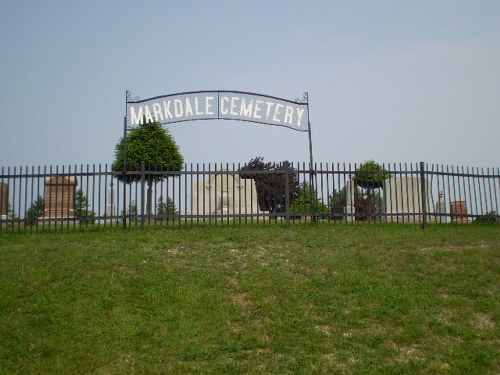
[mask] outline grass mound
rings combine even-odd
[[[286,374],[305,373],[389,373],[498,374],[500,339],[498,325],[500,314],[499,282],[500,230],[498,226],[433,226],[424,232],[416,225],[295,225],[291,230],[268,226],[225,227],[135,230],[107,229],[96,232],[48,233],[4,233],[0,235],[0,373],[95,373],[99,374],[162,373]]]

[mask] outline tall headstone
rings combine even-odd
[[[243,179],[237,174],[222,174],[220,175],[213,175],[208,179],[202,179],[198,182],[198,186],[193,193],[193,204],[191,208],[192,215],[233,215],[263,213],[259,208],[256,188],[254,179]]]
[[[346,221],[351,222],[355,220],[355,187],[353,182],[350,175],[349,175],[349,179],[346,183],[346,199],[344,212],[346,220]]]
[[[0,219],[5,221],[8,217],[9,206],[9,187],[7,183],[0,182]]]
[[[112,218],[116,215],[116,211],[115,194],[114,188],[112,184],[109,185],[107,189],[107,193],[106,200],[107,201],[106,206],[106,215],[107,219]]]
[[[44,219],[74,218],[74,201],[77,183],[77,178],[74,176],[67,176],[55,175],[45,178],[45,200]]]
[[[439,196],[438,202],[436,203],[435,212],[435,221],[438,223],[445,223],[447,222],[446,213],[446,206],[444,198],[444,194],[443,191],[440,191]]]

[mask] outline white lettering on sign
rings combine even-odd
[[[301,122],[302,117],[304,113],[304,110],[306,109],[301,109],[297,108],[298,120],[299,125]]]
[[[266,114],[266,119],[269,119],[271,110],[271,108],[273,104],[272,102],[266,102],[267,107]]]
[[[281,108],[284,106],[280,104],[276,104],[275,107],[274,113],[273,120],[274,121],[279,123],[280,121],[280,108]]]
[[[262,103],[263,105],[263,101],[259,100],[256,100],[256,104],[254,108],[254,112],[253,117],[256,119],[261,119],[261,117],[260,113],[262,108],[261,107]]]
[[[289,106],[286,106],[284,119],[284,123],[291,125],[292,124],[293,112],[293,107]]]
[[[181,100],[177,99],[175,99],[174,102],[174,107],[175,117],[178,118],[183,116],[183,111],[182,104]]]
[[[193,111],[191,105],[191,104],[188,98],[186,98],[185,108],[185,112],[186,116],[193,116]]]
[[[203,115],[205,113],[201,111],[200,108],[198,100],[198,97],[195,97],[195,112],[197,116]]]
[[[142,124],[143,111],[143,107],[139,105],[138,109],[137,114],[135,108],[133,107],[130,108],[130,115],[132,124],[139,125],[137,124]]]
[[[220,113],[224,115],[227,115],[228,113],[227,105],[229,102],[229,98],[224,96],[220,99]]]
[[[146,123],[154,122],[150,111],[149,106],[145,106],[144,113],[144,119]]]
[[[154,103],[153,105],[153,109],[155,120],[155,121],[159,122],[163,121],[163,115],[161,111],[161,105],[158,103]]]
[[[165,114],[165,118],[168,119],[174,118],[173,117],[172,112],[170,110],[171,101],[170,100],[168,101],[164,101],[163,104]]]
[[[209,116],[214,115],[214,113],[211,109],[213,105],[213,101],[214,97],[209,96],[205,98],[205,114]]]
[[[167,124],[182,121],[202,119],[221,119],[242,120],[274,125],[286,126],[301,131],[306,131],[308,126],[307,103],[298,103],[256,94],[223,91],[219,92],[203,92],[187,93],[150,99],[139,102],[127,102],[127,124],[133,126],[146,124],[154,121]]]
[[[238,116],[238,113],[236,113],[236,108],[238,104],[239,98],[233,96],[231,99],[231,107],[230,114],[233,116]]]
[[[253,99],[249,99],[248,104],[247,103],[245,99],[246,98],[242,98],[240,114],[241,116],[250,117],[251,117],[252,113],[253,105]]]

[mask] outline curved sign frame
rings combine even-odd
[[[131,128],[146,123],[155,122],[166,124],[198,120],[212,120],[216,119],[244,121],[286,127],[298,131],[309,131],[309,110],[306,93],[303,101],[292,101],[275,97],[247,92],[218,90],[219,91],[194,91],[161,96],[143,100],[126,100],[126,127]]]

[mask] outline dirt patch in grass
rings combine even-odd
[[[415,344],[410,346],[396,346],[395,349],[398,353],[398,355],[395,360],[399,363],[407,364],[408,363],[418,361],[424,361],[425,357],[419,348]]]
[[[479,313],[475,314],[474,314],[472,319],[470,323],[472,326],[480,330],[491,330],[495,329],[496,325],[494,321],[493,322],[492,314],[488,314]]]
[[[140,275],[139,271],[137,269],[130,266],[123,266],[119,268],[122,272],[124,274],[134,279],[137,279]]]
[[[231,298],[232,298],[233,303],[242,308],[244,308],[248,307],[251,303],[249,300],[249,292],[239,292],[237,293],[233,293]]]
[[[239,285],[239,280],[231,276],[228,276],[228,282],[229,286],[230,286],[234,287]]]
[[[481,242],[473,245],[469,244],[453,244],[453,243],[434,246],[420,248],[421,252],[432,252],[437,251],[446,252],[470,250],[474,250],[489,249],[491,245]]]

